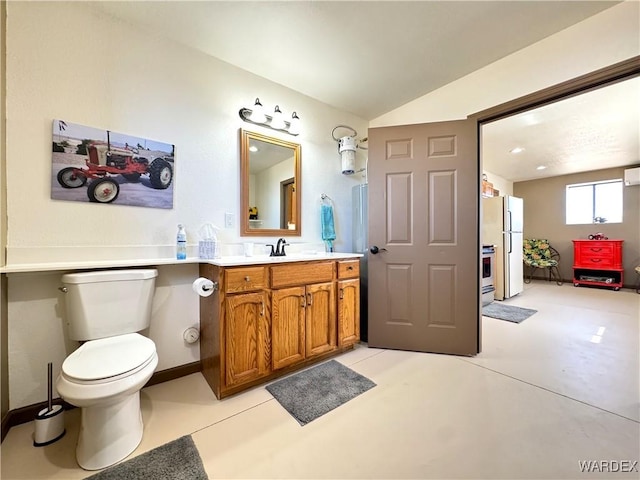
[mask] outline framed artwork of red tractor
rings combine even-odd
[[[76,124],[62,120],[53,120],[51,199],[57,200],[80,201],[104,204],[116,204],[169,209],[173,208],[173,188],[175,157],[175,145],[115,132]]]

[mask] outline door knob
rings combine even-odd
[[[374,245],[375,246],[370,247],[370,249],[369,249],[372,254],[377,254],[382,251],[388,251],[384,248],[380,248]]]

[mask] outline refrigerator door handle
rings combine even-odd
[[[513,250],[512,241],[512,235],[509,231],[507,234],[509,238],[509,248],[508,253],[511,254]]]

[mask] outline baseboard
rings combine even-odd
[[[30,405],[13,410],[9,410],[2,420],[1,427],[1,435],[0,442],[3,442],[9,430],[14,426],[33,421],[38,412],[48,407],[48,402],[41,402],[39,403]],[[200,360],[192,363],[187,364],[157,372],[155,372],[145,387],[169,381],[201,371],[201,367]],[[67,403],[58,398],[52,403],[63,405],[64,409],[68,410],[76,407]]]
[[[201,371],[201,364],[199,360],[191,363],[167,369],[155,373],[145,386],[146,387],[183,377]]]

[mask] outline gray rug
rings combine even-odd
[[[537,312],[537,310],[503,304],[495,301],[487,305],[482,308],[482,315],[498,319],[505,320],[516,323],[519,323],[528,318]]]
[[[191,436],[184,436],[178,439],[163,445],[124,462],[117,464],[87,478],[93,480],[207,480],[208,476],[205,472],[200,456]]]
[[[372,381],[334,360],[325,363],[288,377],[265,387],[287,411],[303,426],[366,391],[377,385]]]

